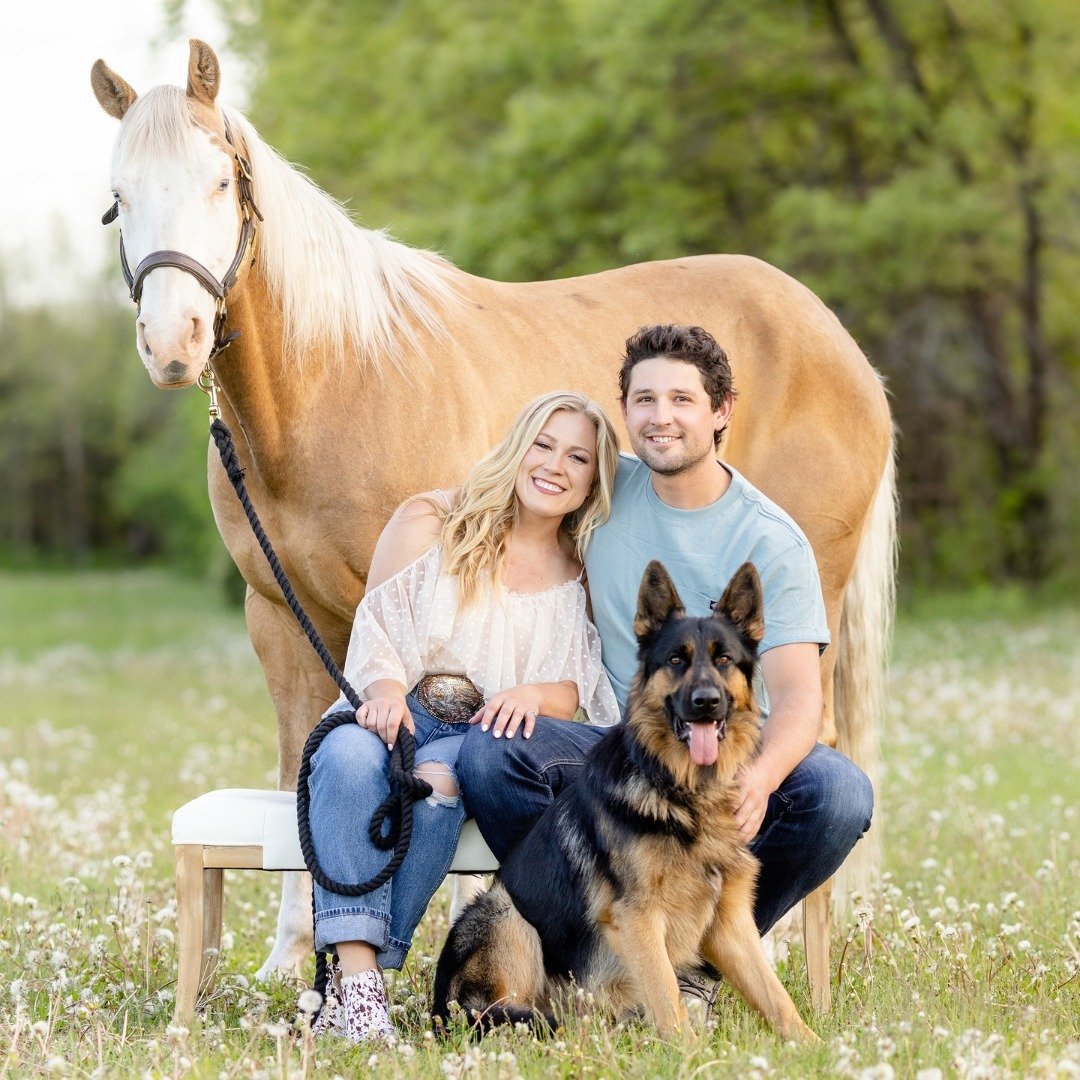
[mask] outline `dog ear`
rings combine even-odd
[[[645,570],[639,590],[638,603],[633,629],[638,641],[643,644],[651,639],[669,619],[684,617],[685,611],[673,581],[662,564],[656,560],[652,560]]]
[[[763,596],[759,576],[753,564],[747,561],[735,573],[721,598],[713,606],[714,612],[729,619],[749,640],[756,644],[760,643],[764,634]]]

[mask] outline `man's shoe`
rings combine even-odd
[[[720,982],[710,974],[700,970],[678,974],[678,982],[681,999],[692,1021],[696,1024],[703,1024],[710,1016],[714,1007]]]

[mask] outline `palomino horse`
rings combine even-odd
[[[212,361],[253,501],[305,608],[333,652],[342,659],[373,547],[388,514],[410,493],[451,486],[497,440],[525,400],[550,388],[577,388],[618,410],[616,367],[625,338],[643,324],[672,322],[705,326],[728,349],[740,397],[721,453],[797,520],[816,551],[834,645],[822,656],[827,738],[871,771],[892,591],[895,511],[891,421],[880,380],[834,315],[805,286],[753,257],[714,255],[637,265],[573,279],[517,285],[485,280],[459,271],[432,253],[410,249],[354,224],[340,206],[279,157],[240,114],[217,104],[220,66],[211,48],[193,40],[186,88],[159,86],[141,96],[99,60],[91,77],[102,108],[121,121],[111,180],[128,267],[155,253],[142,277],[136,336],[139,355],[156,386],[179,389],[197,382],[210,357],[218,308],[210,286],[230,275],[238,278],[228,297],[228,325],[241,336]],[[224,542],[247,582],[246,617],[279,721],[279,784],[293,788],[304,738],[337,692],[287,609],[212,449],[208,479],[214,514]],[[262,970],[295,970],[310,951],[310,913],[303,879],[292,874],[284,887],[274,950]],[[809,961],[818,1004],[827,1000],[827,964],[819,922]],[[250,200],[245,198],[248,160],[261,223],[248,259]]]

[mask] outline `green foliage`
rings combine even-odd
[[[386,226],[409,243],[440,249],[469,272],[510,280],[588,273],[625,263],[726,249],[765,257],[806,282],[835,310],[887,380],[898,426],[905,579],[914,587],[1009,579],[1079,583],[1073,540],[1080,528],[1080,481],[1076,473],[1080,310],[1073,299],[1080,206],[1080,27],[1067,0],[763,0],[750,4],[691,0],[555,0],[540,4],[429,0],[252,0],[220,5],[254,77],[249,111],[266,138],[374,227]],[[128,555],[164,557],[192,569],[225,565],[206,505],[199,395],[168,396],[152,388],[134,360],[129,310],[119,310],[99,285],[75,308],[14,308],[0,287],[0,465],[7,483],[0,511],[0,553],[70,560]],[[175,17],[185,0],[168,0]]]
[[[207,490],[207,405],[204,396],[190,391],[171,403],[165,423],[156,426],[128,454],[118,470],[115,481],[116,508],[125,520],[137,523],[141,541],[147,549],[158,552],[170,562],[194,572],[206,572],[221,548],[221,542],[214,528]]]
[[[439,248],[469,271],[509,280],[583,273],[630,262],[718,250],[758,254],[802,278],[835,309],[891,383],[901,439],[907,573],[925,580],[1058,574],[1068,547],[1060,527],[1079,513],[1077,488],[1059,468],[1061,443],[1072,438],[1064,417],[1076,405],[1079,316],[1070,296],[1076,263],[1080,164],[1080,29],[1063,0],[912,0],[765,0],[747,5],[689,0],[564,0],[538,5],[412,0],[394,5],[269,0],[232,14],[236,45],[259,61],[250,110],[265,136],[375,226],[388,225],[407,242]]]
[[[221,552],[206,493],[206,411],[202,394],[169,395],[153,388],[136,357],[132,308],[118,305],[102,284],[93,284],[86,298],[77,304],[15,307],[0,300],[0,468],[5,478],[5,492],[0,504],[0,549],[6,562],[49,561],[85,562],[154,556],[203,574]]]

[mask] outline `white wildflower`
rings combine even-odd
[[[317,1012],[322,1004],[322,997],[315,989],[306,989],[299,995],[298,1002],[298,1008],[300,1012],[311,1015]]]

